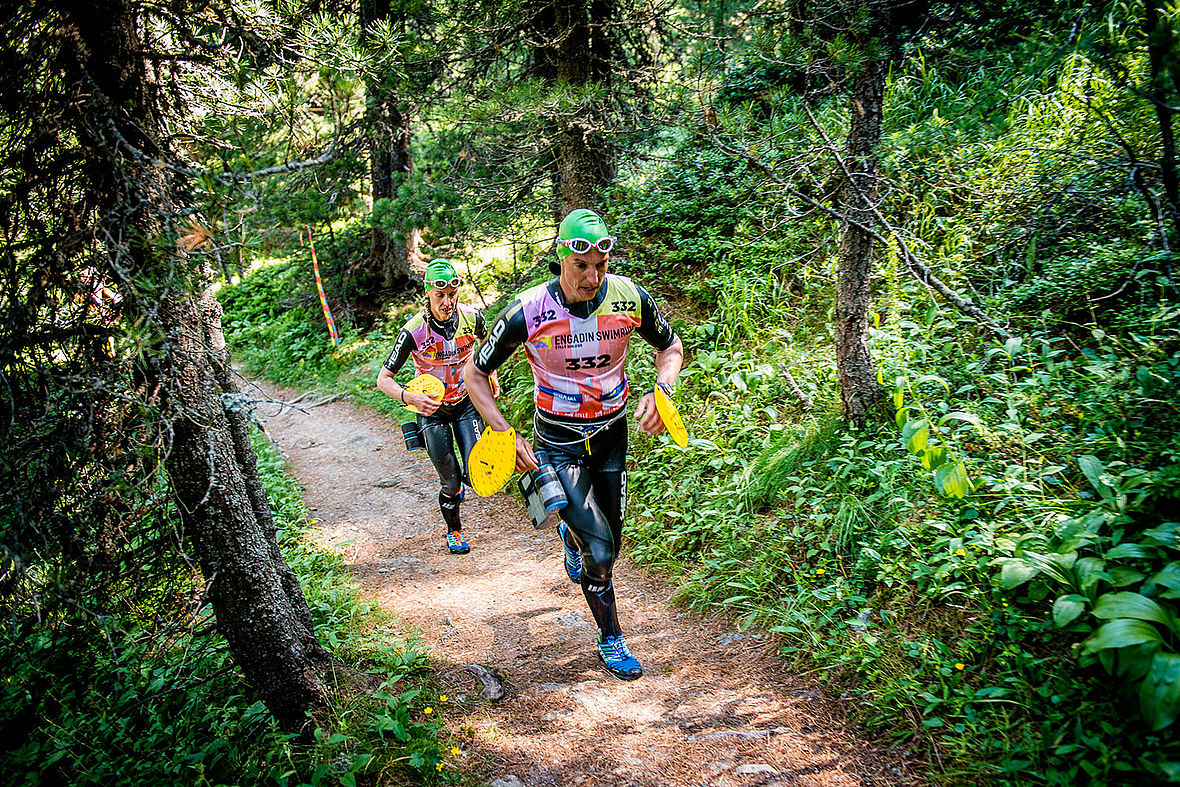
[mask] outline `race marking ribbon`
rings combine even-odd
[[[412,393],[424,393],[433,398],[441,400],[445,390],[444,383],[440,379],[428,373],[417,375],[404,386],[404,391]],[[414,406],[406,404],[406,408],[416,413],[424,414],[421,410]]]
[[[320,301],[334,347],[339,344],[339,336],[327,301],[320,274],[313,238],[313,231],[311,225],[306,225],[307,233],[307,239],[310,249],[316,283]],[[302,234],[300,237],[302,246]]]
[[[515,469],[516,459],[516,432],[510,427],[507,431],[499,432],[486,427],[480,439],[472,449],[468,461],[468,475],[472,487],[477,494],[484,497],[490,496],[499,490],[510,478]]]
[[[686,429],[676,407],[660,385],[656,385],[654,389],[654,396],[657,410],[665,426],[673,440],[682,448],[686,448],[688,439]]]

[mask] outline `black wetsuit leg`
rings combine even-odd
[[[458,442],[464,465],[482,429],[482,421],[469,399],[465,397],[458,402],[442,406],[431,415],[418,415],[418,422],[428,454],[440,478],[439,506],[449,531],[460,531],[459,505],[462,496],[465,473],[455,450],[455,443]]]
[[[540,423],[536,448],[545,453],[553,464],[567,496],[568,504],[559,514],[569,527],[569,533],[582,557],[581,588],[603,638],[620,634],[612,579],[614,562],[618,554],[625,510],[627,429],[625,420],[620,418],[590,439],[588,447],[584,440],[572,445],[561,445],[576,439],[580,433],[577,428]]]

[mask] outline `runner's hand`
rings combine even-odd
[[[648,392],[641,397],[635,412],[635,416],[642,431],[653,436],[657,435],[665,430],[665,426],[656,406],[654,393]]]
[[[538,469],[538,463],[531,447],[527,441],[517,432],[516,439],[516,460],[515,471],[522,472],[534,470]]]
[[[441,405],[441,400],[437,400],[426,394],[406,391],[403,395],[406,405],[412,405],[421,411],[424,415],[432,415]]]

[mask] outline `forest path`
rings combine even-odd
[[[787,673],[769,641],[670,606],[673,588],[621,558],[615,573],[623,629],[646,674],[635,682],[622,682],[603,670],[594,653],[595,629],[581,592],[564,574],[560,542],[554,528],[534,531],[511,484],[489,499],[468,492],[461,509],[470,555],[449,555],[437,501],[438,479],[424,451],[407,452],[395,421],[343,400],[300,411],[289,407],[266,419],[267,431],[288,456],[325,546],[341,552],[364,594],[395,614],[408,635],[421,637],[449,698],[439,715],[477,765],[495,778],[496,787],[555,785],[666,787],[685,785],[905,785],[917,783],[903,759],[855,740],[818,684]],[[484,699],[470,664],[484,665],[503,676],[506,695],[495,703]],[[273,399],[294,399],[292,391],[265,389]]]

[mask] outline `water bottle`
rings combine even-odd
[[[568,501],[555,469],[543,452],[537,452],[538,469],[521,474],[517,484],[525,502],[528,513],[535,529],[539,529],[549,515],[565,507]]]
[[[569,503],[554,466],[548,461],[547,455],[537,451],[538,469],[531,472],[535,489],[546,514],[561,510]]]
[[[424,449],[425,447],[421,432],[416,421],[401,423],[401,428],[405,445],[407,450],[415,450]]]

